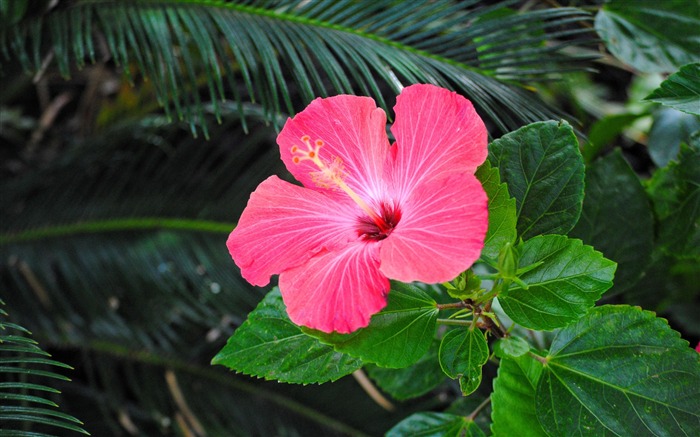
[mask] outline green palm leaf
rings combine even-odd
[[[52,399],[61,392],[49,385],[49,381],[70,381],[67,377],[48,369],[71,367],[61,362],[50,359],[48,354],[38,347],[37,342],[28,337],[31,333],[20,325],[4,321],[8,314],[0,307],[0,374],[2,378],[0,385],[0,423],[3,423],[1,435],[30,436],[49,436],[44,431],[60,429],[88,434],[81,426],[82,422],[70,415],[57,410],[58,405]],[[0,300],[0,306],[5,304]]]
[[[507,8],[517,2],[506,0],[491,5],[477,1],[410,1],[379,0],[371,2],[345,0],[305,2],[283,0],[271,1],[225,2],[212,0],[184,1],[145,0],[124,2],[92,0],[77,0],[40,14],[30,16],[0,33],[0,48],[7,56],[16,55],[28,71],[38,71],[46,61],[55,61],[63,75],[69,76],[72,64],[80,67],[97,59],[112,58],[132,82],[144,77],[151,81],[167,114],[188,121],[192,129],[199,124],[206,130],[204,101],[211,101],[218,118],[225,98],[240,104],[249,101],[259,102],[269,120],[282,112],[294,113],[297,93],[305,104],[314,97],[340,93],[372,94],[386,109],[384,94],[395,94],[401,86],[416,82],[428,82],[455,89],[470,98],[484,115],[503,130],[513,129],[527,122],[560,116],[523,85],[526,80],[552,78],[563,72],[581,68],[577,58],[563,55],[560,49],[590,38],[577,23],[589,20],[588,15],[575,8],[537,9],[521,12]]]

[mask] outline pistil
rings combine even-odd
[[[346,193],[372,220],[380,230],[385,231],[389,230],[390,226],[356,193],[344,182],[343,178],[345,175],[340,158],[335,158],[329,167],[320,157],[320,149],[324,146],[324,142],[319,139],[315,140],[313,146],[308,135],[303,135],[300,140],[306,145],[307,150],[301,150],[299,146],[294,145],[291,149],[293,155],[293,161],[296,165],[303,161],[308,160],[312,162],[319,168],[320,172],[311,174],[312,178],[317,185],[322,186],[332,184]]]

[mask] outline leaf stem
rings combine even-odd
[[[472,323],[471,320],[466,320],[444,319],[437,319],[437,323],[439,324],[446,325],[461,326],[470,327]]]
[[[481,412],[491,401],[491,396],[489,395],[483,402],[476,407],[474,411],[467,416],[467,420],[474,421],[475,417],[479,415]]]
[[[546,357],[543,357],[532,352],[533,351],[528,351],[528,354],[535,359],[544,365],[548,365],[548,361]]]
[[[460,309],[471,308],[471,304],[467,302],[462,301],[460,302],[451,303],[443,304],[436,304],[438,310],[456,309]]]

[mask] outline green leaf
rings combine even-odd
[[[652,92],[645,100],[650,100],[690,114],[700,115],[700,63],[692,63],[684,66],[677,72],[669,76],[665,81],[661,83],[660,87]]]
[[[550,330],[565,326],[583,316],[600,297],[602,293],[611,287],[616,265],[591,247],[585,245],[579,240],[556,235],[534,237],[521,245],[520,266],[526,266],[541,262],[542,264],[521,275],[520,279],[529,287],[524,289],[514,283],[497,297],[505,313],[515,322],[527,328],[537,330]]]
[[[494,354],[500,358],[507,357],[519,357],[525,354],[530,350],[530,346],[527,341],[520,337],[510,335],[507,337],[497,340],[493,345]]]
[[[440,366],[446,375],[453,379],[459,378],[460,385],[463,395],[468,395],[477,389],[481,382],[483,365],[487,362],[489,355],[488,344],[484,333],[478,329],[454,329],[447,332],[442,339],[440,346],[439,355]]]
[[[387,432],[386,437],[402,437],[407,436],[432,437],[481,437],[485,435],[477,425],[471,420],[462,416],[445,413],[427,412],[429,413],[416,413],[403,420]]]
[[[622,306],[605,306],[596,308],[578,322],[563,329],[554,338],[536,394],[537,414],[541,424],[550,435],[575,435],[585,429],[589,435],[656,435],[685,436],[696,435],[700,429],[700,362],[698,355],[678,333],[670,329],[666,321],[636,307]]]
[[[489,225],[481,255],[493,259],[497,258],[501,247],[507,243],[514,243],[517,236],[516,225],[517,220],[516,215],[516,204],[515,199],[511,198],[509,194],[507,185],[501,182],[498,169],[492,167],[490,162],[486,161],[476,172],[476,176],[482,184],[485,191],[488,197],[488,211]]]
[[[369,326],[349,334],[327,333],[304,328],[304,332],[316,337],[325,343],[331,345],[338,351],[360,358],[365,362],[371,362],[383,367],[402,368],[417,362],[427,351],[434,338],[438,313],[436,302],[426,293],[414,286],[392,281],[392,288],[389,294],[387,307],[372,317]]]
[[[501,359],[498,370],[498,375],[493,384],[492,403],[492,432],[494,436],[544,437],[548,436],[538,421],[535,406],[535,400],[536,388],[543,369],[542,365],[530,356],[523,356],[518,358],[505,357]]]
[[[654,175],[649,184],[648,190],[652,198],[657,215],[660,221],[658,242],[666,252],[682,258],[700,258],[700,143],[700,136],[695,136],[693,146],[682,145],[677,162],[672,162],[666,167],[657,171]]]
[[[212,364],[220,364],[244,374],[291,383],[320,383],[336,380],[360,368],[363,364],[360,360],[334,351],[332,347],[322,344],[318,340],[303,333],[300,328],[289,320],[279,289],[273,289],[229,339],[226,345],[212,360]]]
[[[672,72],[686,64],[697,61],[700,50],[700,8],[683,1],[642,1],[614,0],[605,4],[598,13],[595,20],[595,28],[612,54],[626,63],[643,72]]]
[[[424,355],[415,363],[407,367],[400,369],[393,369],[385,368],[373,365],[367,365],[365,369],[369,375],[381,389],[396,399],[400,400],[404,400],[424,395],[445,381],[444,374],[441,369],[438,358],[439,342],[434,340],[428,352]]]
[[[583,199],[584,164],[578,148],[578,143],[570,125],[564,121],[560,122],[549,121],[534,123],[510,133],[491,143],[489,147],[489,160],[498,169],[512,196],[517,200],[517,232],[524,240],[542,234],[566,234],[576,223],[580,215]]]
[[[605,147],[611,144],[627,127],[640,118],[650,115],[644,111],[640,113],[631,113],[613,114],[604,116],[599,120],[593,123],[588,133],[588,141],[582,149],[582,153],[584,160],[587,164],[593,161]],[[585,207],[585,198],[584,200],[584,209]]]
[[[666,166],[670,161],[675,160],[679,152],[681,143],[689,141],[692,134],[700,129],[700,117],[693,115],[684,113],[671,108],[661,107],[654,114],[654,121],[648,135],[647,145],[651,158],[658,167]]]
[[[651,205],[638,177],[618,150],[597,161],[586,168],[586,195],[580,220],[570,233],[572,237],[579,238],[603,253],[606,257],[618,264],[615,276],[615,285],[609,293],[620,293],[632,287],[637,281],[650,261],[654,237],[654,219]]]

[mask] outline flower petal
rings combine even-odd
[[[311,102],[306,109],[287,121],[277,140],[280,147],[281,157],[287,168],[304,186],[317,190],[330,191],[319,186],[313,180],[311,174],[320,170],[309,160],[293,163],[294,154],[290,151],[295,145],[301,149],[307,150],[300,138],[309,136],[311,142],[322,140],[324,145],[319,152],[321,160],[330,164],[335,158],[339,158],[345,173],[345,183],[365,199],[374,198],[384,190],[383,171],[389,146],[386,130],[386,115],[383,110],[379,109],[372,98],[346,95],[340,95],[328,98],[318,98]],[[336,190],[333,195],[339,194]]]
[[[396,120],[391,129],[397,141],[392,150],[395,158],[393,179],[396,189],[401,192],[400,197],[409,192],[424,178],[442,178],[453,172],[467,172],[474,173],[476,169],[487,158],[487,133],[484,123],[475,111],[471,102],[458,94],[433,85],[417,84],[405,88],[397,98],[397,103],[395,107]]]
[[[352,227],[356,220],[355,205],[348,200],[346,204],[329,198],[320,193],[297,186],[273,176],[261,183],[253,193],[237,225],[228,238],[227,246],[232,257],[241,270],[242,276],[252,284],[260,286],[268,284],[272,274],[278,274],[287,269],[301,265],[316,254],[325,250],[329,250],[344,246],[351,240],[358,239]]]
[[[411,193],[402,206],[402,218],[389,237],[382,241],[380,252],[380,270],[389,278],[404,282],[419,281],[429,283],[445,282],[452,279],[472,265],[478,258],[482,249],[488,224],[487,197],[481,185],[474,175],[466,173],[456,173],[445,178],[420,185]]]
[[[378,244],[357,243],[348,246],[341,250],[325,252],[316,256],[304,265],[284,272],[280,275],[279,285],[290,319],[295,323],[325,332],[349,333],[368,325],[372,315],[380,311],[386,304],[386,296],[390,288],[388,279],[380,273],[377,255]]]

